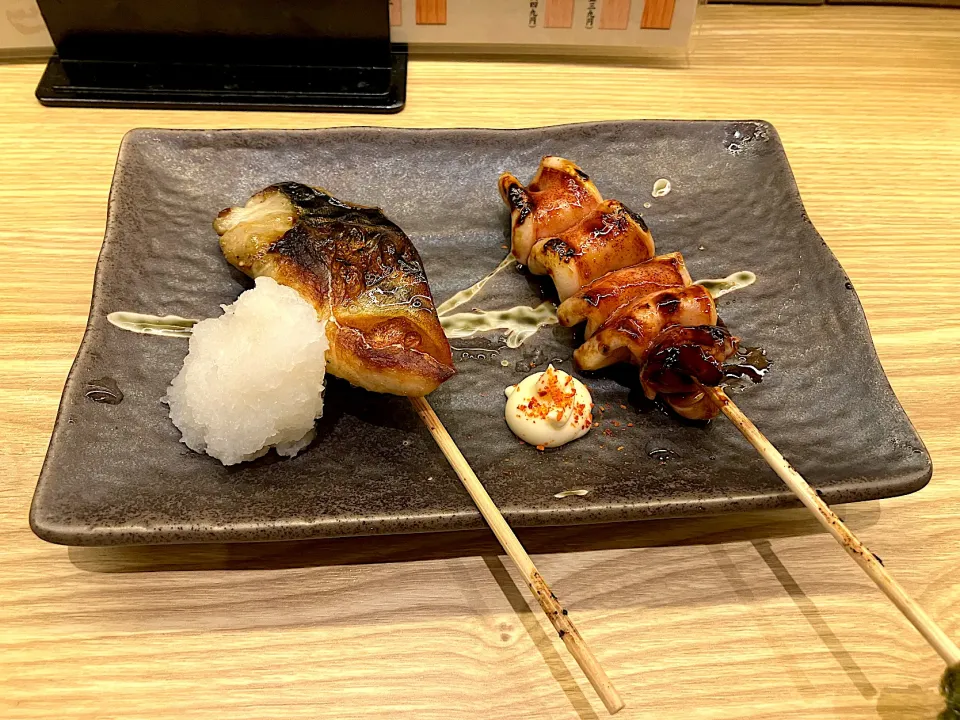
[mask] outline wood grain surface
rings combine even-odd
[[[126,549],[68,549],[43,543],[30,533],[26,516],[67,372],[83,333],[115,156],[122,134],[133,127],[512,126],[627,118],[761,118],[774,123],[783,139],[810,216],[839,258],[860,293],[889,380],[932,452],[936,472],[929,487],[911,496],[842,507],[839,513],[950,635],[960,637],[960,318],[952,297],[960,277],[960,11],[911,8],[707,6],[695,53],[687,65],[661,62],[655,67],[592,62],[556,65],[416,59],[410,65],[408,107],[397,116],[45,109],[32,98],[40,65],[0,65],[0,606],[0,718],[598,718],[605,711],[487,532],[277,544]],[[621,718],[869,718],[919,720],[936,714],[941,661],[832,540],[801,510],[522,533],[520,537],[572,614],[627,704]]]

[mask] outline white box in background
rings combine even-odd
[[[7,59],[19,58],[46,57],[52,52],[53,45],[35,0],[0,0],[0,58]]]

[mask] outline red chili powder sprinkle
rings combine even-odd
[[[546,380],[543,387],[537,389],[536,397],[530,399],[526,407],[519,408],[532,418],[546,419],[553,411],[566,409],[573,403],[576,397],[576,390],[571,377],[561,384],[557,372],[548,372],[541,377]],[[584,409],[582,402],[579,406],[581,414]]]

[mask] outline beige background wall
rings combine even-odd
[[[33,0],[0,0],[0,56],[23,55],[45,55],[51,48],[52,44],[36,4]]]

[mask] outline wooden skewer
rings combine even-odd
[[[731,400],[721,388],[703,386],[703,390],[711,400],[734,424],[776,473],[829,532],[940,655],[949,667],[960,663],[960,649],[909,595],[890,574],[874,554],[868,550],[783,456]]]
[[[427,427],[501,545],[523,575],[527,584],[567,648],[578,664],[610,714],[614,714],[624,707],[624,703],[602,667],[582,637],[568,614],[536,568],[533,562],[426,399],[421,397],[410,397],[411,403]]]

